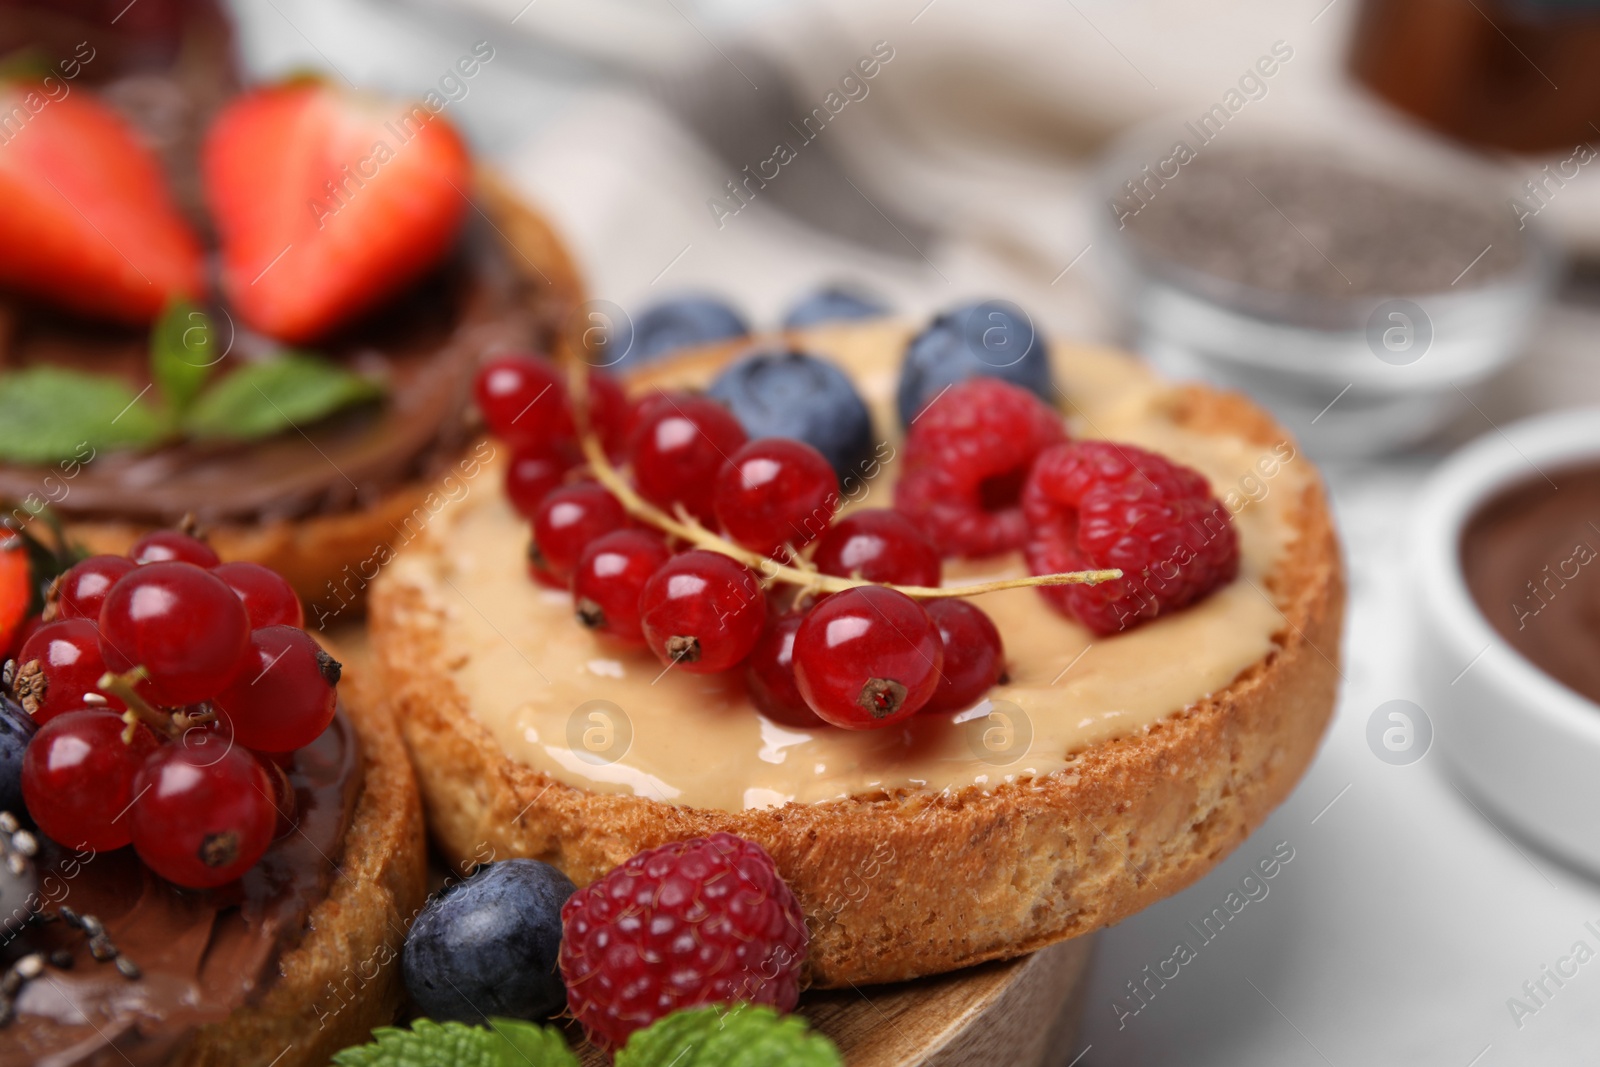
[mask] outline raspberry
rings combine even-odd
[[[1027,391],[996,379],[979,377],[954,386],[926,408],[911,427],[906,443],[905,470],[895,489],[894,507],[914,520],[944,556],[982,557],[1021,548],[1028,529],[1019,501],[1020,490],[1038,453],[1067,439],[1060,415]]]
[[[558,963],[568,991],[569,1009],[595,1043],[607,1051],[622,1047],[630,1034],[675,1011],[707,1004],[747,1001],[789,1012],[796,1007],[808,936],[801,907],[762,846],[723,832],[708,837],[667,844],[637,855],[568,899],[562,910],[563,934]]]
[[[1031,528],[1025,554],[1032,574],[1102,568],[1121,568],[1124,578],[1099,584],[1041,587],[1039,591],[1053,605],[1101,635],[1115,633],[1197,601],[1238,575],[1238,539],[1228,511],[1212,494],[1205,477],[1193,469],[1137,447],[1096,441],[1059,444],[1039,455],[1023,493],[1023,508]]]

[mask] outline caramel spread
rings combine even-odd
[[[1313,474],[1289,442],[1265,446],[1224,435],[1199,435],[1173,423],[1168,388],[1126,357],[1075,347],[1054,352],[1071,434],[1137,443],[1199,469],[1234,515],[1242,548],[1240,578],[1197,605],[1124,634],[1097,638],[1027,589],[987,594],[975,600],[993,618],[1005,642],[1007,679],[963,714],[917,715],[903,725],[870,732],[792,730],[764,720],[747,700],[740,670],[716,677],[667,670],[647,651],[620,651],[575,623],[569,596],[536,587],[526,576],[527,526],[496,493],[479,490],[434,521],[427,544],[395,562],[392,578],[419,589],[438,628],[442,655],[473,712],[513,758],[562,781],[597,791],[632,793],[680,805],[738,810],[902,788],[957,789],[1059,771],[1070,754],[1109,738],[1131,734],[1220,689],[1272,650],[1283,619],[1269,596],[1268,578],[1293,534],[1291,516]],[[910,332],[902,325],[813,331],[804,346],[845,366],[866,398],[880,430],[893,426],[892,399],[899,358]],[[974,562],[946,562],[947,585],[1026,574],[1019,554]],[[889,506],[899,441],[891,440],[880,452],[882,469],[850,506]],[[684,373],[684,386],[704,385],[704,373]]]

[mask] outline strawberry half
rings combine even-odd
[[[14,654],[21,643],[20,638],[34,598],[31,566],[26,549],[19,540],[10,547],[0,547],[0,660]],[[4,531],[0,531],[0,537],[9,537]]]
[[[202,178],[221,242],[224,288],[235,310],[252,327],[286,341],[310,340],[369,308],[422,274],[453,242],[462,222],[471,175],[467,152],[459,135],[447,122],[420,105],[405,107],[380,99],[343,92],[319,82],[300,81],[250,92],[229,105],[215,120],[203,149]]]
[[[156,159],[119,115],[81,89],[52,100],[39,85],[0,82],[0,278],[0,284],[33,294],[80,312],[134,324],[149,323],[173,297],[201,295],[204,275],[201,248],[175,207]]]

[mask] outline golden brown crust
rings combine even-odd
[[[434,838],[451,859],[464,859],[485,842],[500,855],[533,856],[558,865],[582,886],[643,848],[720,829],[762,842],[805,906],[812,931],[809,977],[818,986],[894,981],[1020,954],[1107,926],[1196,881],[1240,843],[1292,789],[1314,754],[1335,702],[1344,590],[1337,542],[1322,486],[1312,477],[1295,513],[1296,538],[1266,588],[1285,617],[1278,648],[1218,693],[1163,720],[1144,733],[1092,746],[1061,772],[1024,782],[939,796],[911,791],[737,812],[676,807],[634,796],[593,793],[563,784],[508,759],[453,685],[419,590],[381,581],[374,592],[373,637],[383,675],[419,775]],[[1172,417],[1197,431],[1225,431],[1270,447],[1290,438],[1271,418],[1242,397],[1195,386],[1171,390]]]
[[[359,576],[363,569],[371,571],[372,561],[389,549],[397,534],[432,489],[431,481],[419,480],[398,486],[370,505],[342,512],[258,523],[226,523],[207,527],[208,538],[223,559],[255,561],[282,573],[308,605],[323,604],[330,611],[359,610],[371,575]],[[541,286],[539,299],[553,302],[563,315],[577,307],[583,293],[576,266],[557,234],[541,214],[524,204],[494,172],[484,171],[478,175],[479,196],[509,250],[511,264]],[[67,535],[95,552],[124,553],[136,540],[155,527],[135,521],[99,520],[68,523]]]
[[[279,975],[260,1000],[233,1013],[226,1021],[202,1029],[172,1067],[238,1067],[249,1063],[277,1067],[322,1067],[338,1049],[370,1040],[370,1029],[394,1022],[404,996],[399,957],[404,933],[426,896],[426,851],[421,804],[404,746],[386,705],[375,698],[373,680],[360,670],[349,671],[341,685],[345,708],[363,745],[364,785],[338,865],[340,871],[325,898],[311,911],[307,936],[280,960]]]

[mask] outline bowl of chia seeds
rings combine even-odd
[[[1098,177],[1100,231],[1109,271],[1140,350],[1167,372],[1249,392],[1268,405],[1312,452],[1328,457],[1373,455],[1421,442],[1468,402],[1470,391],[1515,358],[1555,274],[1550,246],[1510,208],[1510,180],[1492,164],[1377,119],[1332,118],[1319,112],[1314,121],[1256,116],[1221,127],[1174,118],[1131,133],[1108,154]]]

